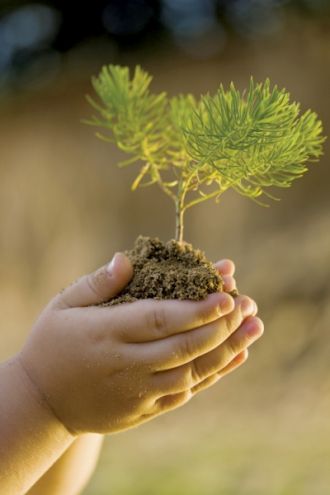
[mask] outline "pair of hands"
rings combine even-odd
[[[52,414],[59,419],[72,435],[88,432],[107,433],[128,429],[185,403],[195,394],[207,388],[246,361],[248,354],[247,348],[264,333],[262,321],[256,317],[257,307],[254,301],[248,297],[240,295],[234,299],[226,292],[210,294],[205,300],[196,302],[173,300],[160,301],[146,300],[110,307],[96,305],[115,296],[129,283],[133,273],[131,264],[125,254],[117,253],[109,266],[105,265],[95,272],[82,277],[54,297],[39,316],[25,345],[17,357],[17,363],[41,396]],[[225,283],[225,290],[229,292],[235,288],[234,265],[227,259],[215,264]]]

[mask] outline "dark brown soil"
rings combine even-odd
[[[203,252],[194,248],[188,243],[181,244],[174,240],[170,240],[165,244],[157,238],[139,236],[136,240],[133,249],[125,252],[133,264],[134,276],[129,284],[118,297],[102,304],[106,306],[150,298],[157,299],[180,299],[199,300],[204,299],[208,294],[223,290],[222,279],[211,262],[207,260]]]

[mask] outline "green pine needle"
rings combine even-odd
[[[182,214],[187,208],[213,197],[217,199],[229,187],[265,206],[265,202],[255,199],[262,195],[272,199],[277,199],[266,190],[270,187],[290,187],[293,180],[301,177],[307,170],[307,162],[316,161],[322,154],[322,146],[325,140],[322,134],[322,124],[315,113],[309,110],[301,115],[299,103],[290,102],[290,95],[286,90],[271,86],[269,79],[262,83],[255,83],[251,77],[247,91],[239,92],[232,82],[226,91],[221,84],[215,95],[202,95],[198,101],[190,94],[169,98],[165,92],[156,95],[150,91],[151,76],[137,65],[131,78],[127,67],[109,65],[103,68],[98,77],[92,79],[93,86],[99,98],[100,104],[88,96],[88,100],[98,114],[87,123],[104,128],[106,133],[98,136],[114,143],[132,157],[125,163],[144,162],[132,185],[132,189],[156,183],[175,201],[177,216],[177,239],[182,240]]]

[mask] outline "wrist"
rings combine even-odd
[[[0,476],[0,492],[13,494],[24,493],[39,479],[73,442],[74,438],[67,430],[50,409],[41,393],[27,374],[19,360],[19,356],[15,356],[0,366],[0,473],[6,473],[5,477]]]
[[[46,396],[32,377],[24,362],[20,353],[18,353],[5,364],[10,368],[12,373],[20,383],[22,388],[24,391],[24,399],[29,402],[29,407],[32,407],[40,412],[44,419],[51,427],[55,431],[63,438],[69,441],[73,441],[75,437],[66,427],[64,423],[60,419],[49,403]]]

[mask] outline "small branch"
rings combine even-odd
[[[203,196],[191,201],[191,202],[185,205],[184,210],[185,210],[191,207],[208,199],[210,199],[216,196],[221,194],[221,192],[217,191],[213,191],[215,192],[208,194],[210,195]]]
[[[175,194],[171,191],[171,189],[165,186],[162,182],[160,176],[158,177],[157,183],[162,190],[176,203],[177,199]]]
[[[149,162],[152,167],[153,167],[152,171],[156,174],[156,178],[155,182],[157,181],[158,186],[160,187],[163,192],[167,195],[176,203],[177,198],[176,197],[176,196],[171,189],[164,184],[158,169],[157,167],[151,159],[150,158]]]

